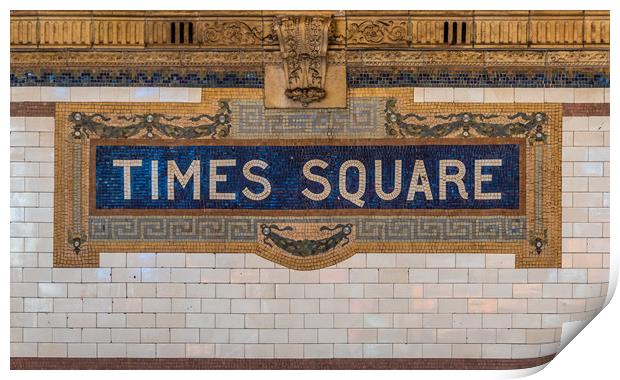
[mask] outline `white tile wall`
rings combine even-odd
[[[442,87],[438,88],[428,87],[414,88],[414,102],[471,102],[502,103],[609,103],[609,88],[586,88],[582,89],[564,88],[454,88]]]
[[[188,102],[197,103],[201,102],[201,88],[136,87],[11,87],[11,102],[34,101],[69,102]]]
[[[100,269],[52,268],[53,149],[49,144],[54,124],[52,118],[11,117],[11,312],[11,356],[106,357],[277,357],[300,358],[339,357],[422,357],[527,358],[556,352],[563,322],[591,319],[601,307],[607,291],[609,252],[609,117],[564,117],[563,180],[563,267],[559,269],[514,269],[514,254],[358,254],[332,268],[308,272],[292,271],[251,254],[102,253]],[[564,91],[538,92],[518,88],[510,93],[516,102],[557,98],[563,101],[604,100],[599,91]],[[459,89],[423,90],[426,101],[478,101],[507,95],[498,90],[474,89],[468,94]],[[72,99],[74,89],[13,88],[13,100]],[[101,88],[97,93],[100,99],[154,97],[153,92],[138,95],[131,90]],[[181,90],[158,89],[160,96],[176,101],[192,96]]]

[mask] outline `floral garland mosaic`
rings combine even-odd
[[[255,253],[290,269],[311,270],[333,265],[359,252],[386,252],[403,254],[488,252],[517,254],[516,267],[558,267],[561,263],[560,104],[493,104],[413,103],[412,88],[350,89],[348,109],[319,111],[299,110],[263,110],[261,89],[204,89],[202,104],[149,104],[58,103],[56,111],[55,267],[98,266],[99,251],[145,252],[158,251]]]

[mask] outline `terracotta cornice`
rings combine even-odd
[[[333,16],[333,27],[330,32],[330,49],[411,49],[428,48],[445,50],[511,49],[609,49],[609,12],[605,11],[337,11],[80,11],[11,11],[11,49],[53,50],[58,49],[103,50],[143,50],[160,49],[185,50],[189,49],[206,50],[275,50],[279,47],[273,31],[274,16],[291,15],[310,15]]]

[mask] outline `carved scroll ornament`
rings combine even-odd
[[[301,102],[303,106],[322,100],[326,95],[325,87],[326,57],[330,26],[332,21],[332,17],[312,16],[285,16],[274,19],[274,31],[277,36],[283,61],[285,77],[287,84],[285,95],[292,100]]]

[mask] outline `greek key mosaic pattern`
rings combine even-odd
[[[377,98],[352,98],[350,102],[348,109],[339,109],[297,110],[293,111],[265,109],[264,105],[262,100],[254,100],[234,101],[230,103],[233,123],[237,124],[236,129],[231,132],[231,136],[293,135],[297,137],[304,134],[353,135],[359,134],[380,136],[382,133],[377,127],[382,121],[385,105],[385,99]]]
[[[395,242],[418,241],[422,242],[443,241],[516,241],[524,239],[526,235],[526,218],[522,217],[500,218],[489,217],[471,218],[464,218],[452,217],[448,218],[434,217],[420,217],[408,219],[361,219],[357,221],[357,241],[391,241]]]
[[[94,217],[90,219],[89,228],[91,240],[130,240],[151,241],[174,240],[215,241],[234,241],[251,242],[256,240],[256,219],[221,218],[205,217],[181,218],[149,217],[130,217],[102,218]]]
[[[526,238],[526,219],[522,217],[500,218],[491,217],[471,218],[431,218],[427,217],[411,218],[332,218],[328,220],[314,219],[249,218],[195,217],[191,218],[181,217],[177,218],[165,217],[91,217],[89,221],[89,233],[91,241],[104,240],[127,240],[150,241],[181,240],[221,242],[255,242],[258,225],[275,221],[279,223],[298,222],[310,223],[331,222],[350,222],[356,226],[356,241],[376,241],[405,242],[410,241],[429,242],[441,240],[458,242],[469,241],[518,241]]]

